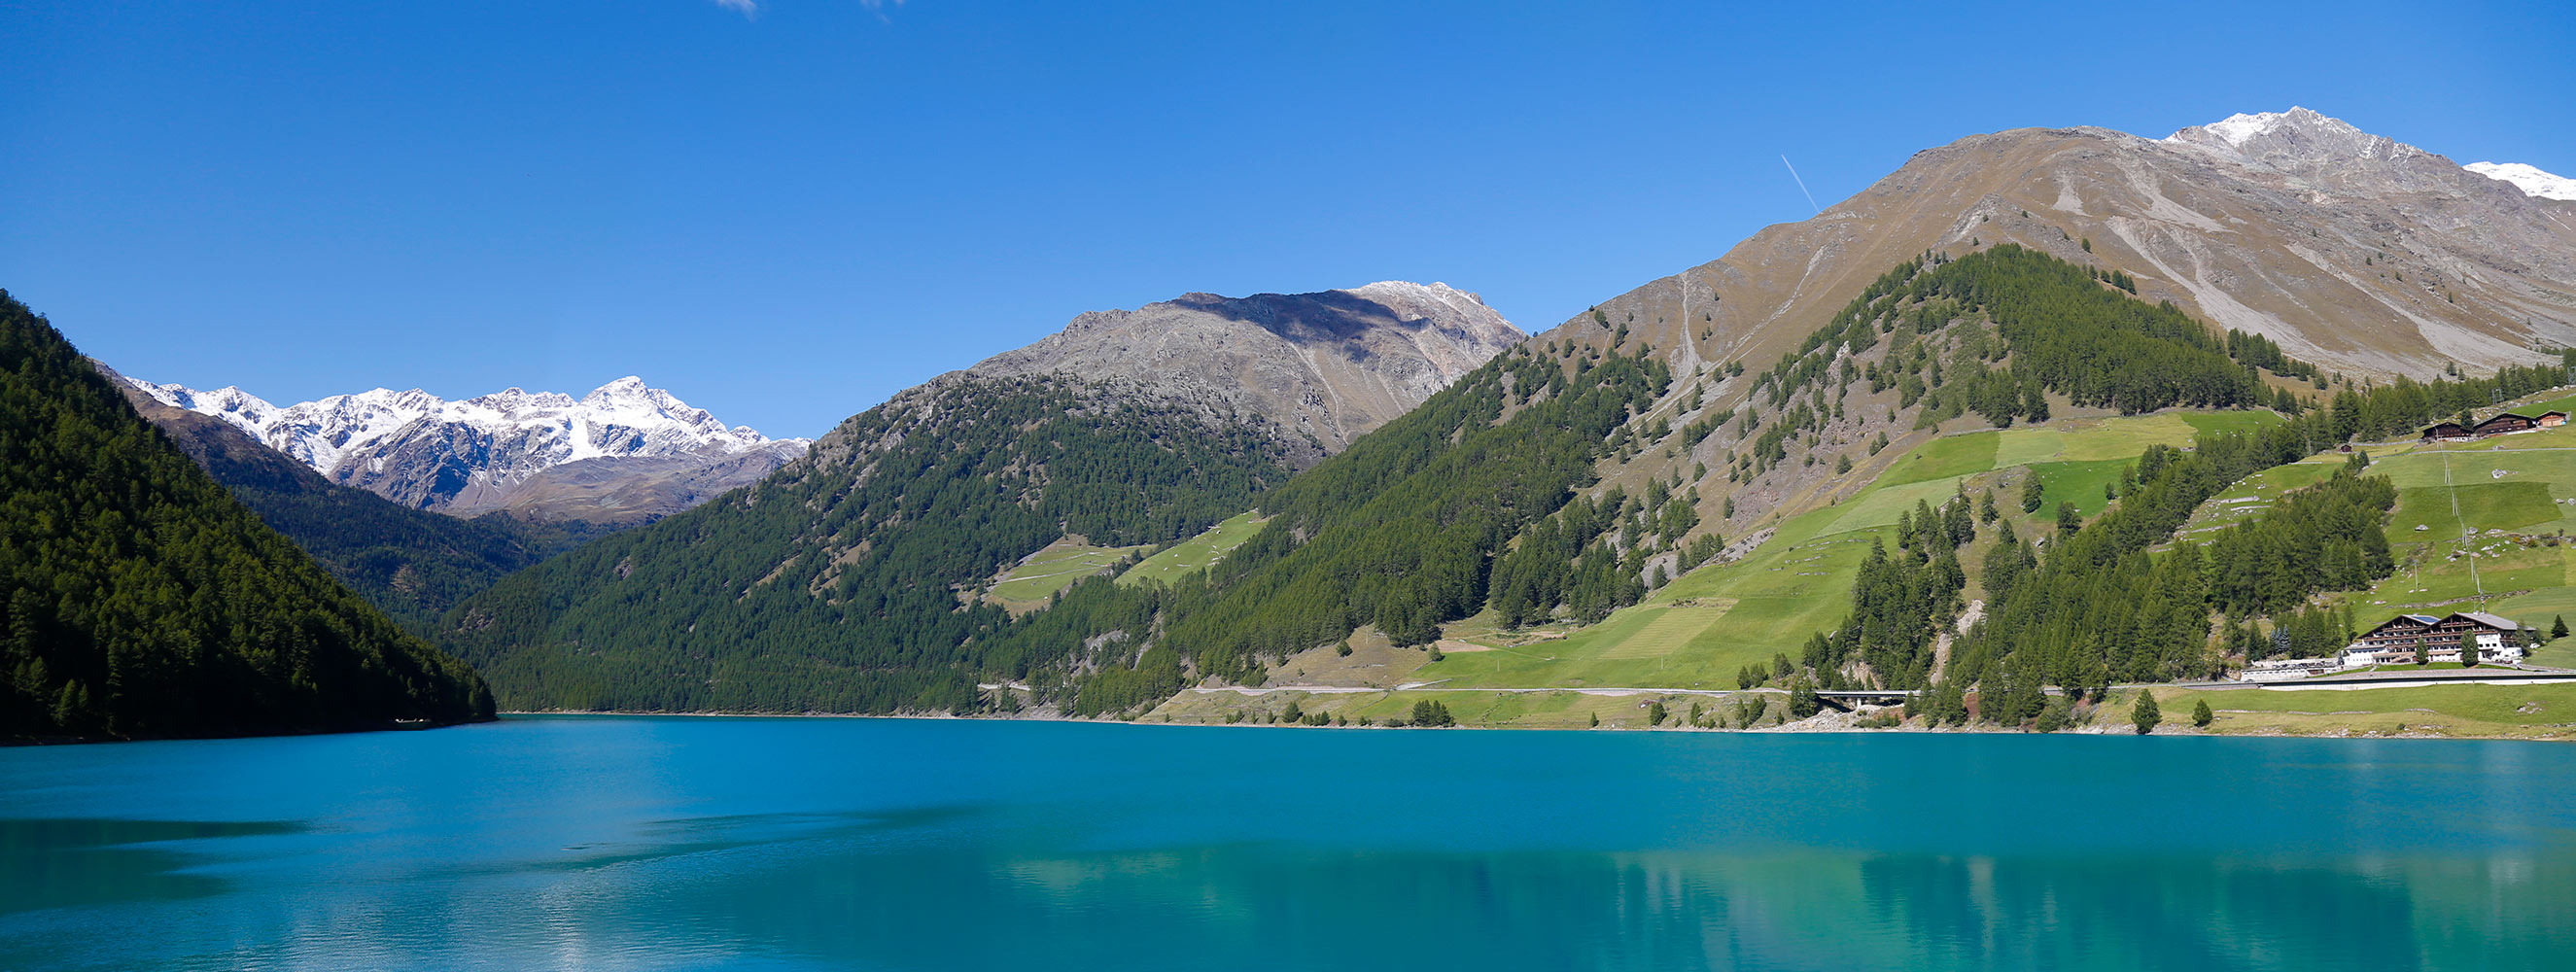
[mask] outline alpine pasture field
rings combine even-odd
[[[2089,517],[2108,505],[2104,488],[2150,444],[2188,446],[2199,432],[2249,428],[2279,420],[2270,411],[2174,412],[2138,416],[2074,419],[2034,427],[1982,431],[1939,437],[1912,450],[1851,499],[1794,514],[1745,558],[1692,571],[1598,624],[1574,629],[1562,623],[1515,632],[1497,630],[1489,613],[1449,626],[1449,637],[1495,650],[1451,653],[1412,672],[1411,679],[1450,688],[1641,687],[1707,690],[1736,688],[1737,670],[1784,654],[1796,657],[1811,634],[1831,630],[1849,611],[1849,593],[1872,542],[1893,546],[1897,521],[1921,502],[1937,505],[1964,489],[1972,497],[1992,488],[2003,515],[2023,538],[2051,532],[2058,502],[2072,502]],[[1979,596],[1980,555],[1995,533],[1992,525],[1981,525],[1978,544],[1962,552],[1973,598]],[[2046,488],[2039,508],[2025,515],[2019,501],[2024,477],[2034,474]]]

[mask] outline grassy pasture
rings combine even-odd
[[[995,583],[986,595],[986,599],[1017,614],[1044,607],[1053,595],[1083,578],[1102,572],[1142,547],[1102,547],[1079,544],[1067,538],[1058,540],[1024,560]]]
[[[1734,688],[1737,670],[1784,653],[1796,657],[1810,636],[1840,623],[1849,610],[1849,592],[1873,540],[1893,546],[1894,524],[1920,500],[1938,506],[1965,484],[1971,495],[1996,486],[1999,506],[2017,517],[2019,476],[2036,473],[2047,488],[2047,503],[2031,522],[2051,522],[2059,498],[2075,501],[2090,516],[2106,506],[2101,488],[2149,444],[2186,445],[2199,431],[2188,415],[2168,414],[2080,420],[2072,430],[2049,427],[1981,431],[1937,438],[1897,458],[1888,472],[1847,501],[1806,511],[1782,522],[1772,538],[1741,560],[1695,570],[1596,625],[1569,630],[1559,626],[1519,633],[1497,631],[1488,616],[1449,625],[1449,637],[1496,648],[1492,652],[1453,652],[1414,671],[1407,679],[1454,688],[1625,687],[1719,690]],[[2268,412],[2220,416],[2226,428],[2278,420]],[[1971,555],[1963,558],[1973,581],[1981,565]]]
[[[2202,691],[2160,689],[2155,692],[2168,726],[2186,726],[2194,702],[2206,700],[2216,716],[2210,731],[2227,734],[2362,735],[2421,734],[2569,738],[2576,735],[2576,684],[2542,685],[2460,685],[2340,690],[2241,689]],[[2128,709],[2126,699],[2114,699],[2120,713]]]
[[[1127,586],[1149,583],[1169,584],[1182,577],[1210,566],[1255,535],[1268,520],[1257,516],[1256,512],[1246,512],[1227,519],[1195,536],[1147,558],[1120,576],[1116,583]]]

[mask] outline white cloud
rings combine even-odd
[[[711,0],[718,6],[737,11],[749,18],[756,16],[761,10],[761,0]],[[886,20],[886,8],[902,6],[905,0],[857,0],[861,6],[881,20]]]

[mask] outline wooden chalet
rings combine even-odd
[[[2476,435],[2467,427],[2456,422],[2443,422],[2427,427],[2423,432],[2423,441],[2466,441],[2475,439]]]
[[[2508,412],[2497,414],[2479,422],[2469,430],[2477,437],[2532,431],[2540,427],[2538,420],[2534,417]]]
[[[2502,412],[2480,421],[2471,426],[2455,422],[2442,422],[2426,427],[2422,434],[2423,441],[2467,441],[2496,435],[2520,433],[2562,426],[2567,423],[2568,413],[2561,411],[2549,411],[2536,416],[2510,412]]]

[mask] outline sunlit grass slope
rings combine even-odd
[[[1153,555],[1119,576],[1117,584],[1129,586],[1150,582],[1168,584],[1183,576],[1207,568],[1256,534],[1268,520],[1251,511],[1227,519],[1191,538]]]
[[[1964,485],[1972,495],[1993,487],[1999,507],[2025,538],[2051,529],[2058,501],[2072,501],[2089,517],[2107,506],[2104,487],[2149,444],[2188,445],[2201,430],[2237,430],[2279,420],[2270,412],[2170,413],[2143,416],[2070,420],[2038,427],[1982,431],[1933,439],[1896,460],[1877,480],[1847,501],[1799,513],[1781,523],[1772,537],[1743,559],[1696,570],[1596,625],[1575,629],[1561,624],[1514,633],[1496,630],[1490,613],[1449,626],[1449,637],[1497,649],[1483,652],[1450,652],[1410,677],[1452,688],[1598,687],[1734,689],[1737,670],[1784,653],[1796,658],[1808,637],[1837,625],[1849,611],[1849,593],[1873,539],[1893,546],[1894,524],[1920,500],[1937,506]],[[2021,512],[2019,489],[2027,475],[2037,475],[2047,490],[2036,513]],[[1973,584],[1979,569],[1976,556],[1993,527],[1980,526],[1980,546],[1962,555]]]
[[[1146,547],[1104,547],[1081,544],[1066,538],[1052,543],[1017,565],[988,591],[986,599],[1017,614],[1046,606],[1053,595],[1082,579],[1113,567],[1132,553]]]
[[[2364,628],[2397,613],[2484,610],[2526,623],[2547,626],[2555,615],[2576,613],[2576,586],[2569,577],[2576,551],[2563,537],[2576,523],[2576,426],[2463,443],[2398,445],[2371,449],[2369,473],[2387,476],[2400,491],[2387,532],[2400,569],[2372,589],[2346,597]],[[2185,530],[2200,539],[2267,506],[2284,491],[2317,482],[2342,466],[2344,456],[2329,453],[2254,475],[2203,506]],[[2534,660],[2546,663],[2576,663],[2576,649],[2563,644],[2546,647]]]

